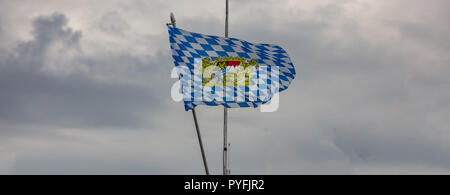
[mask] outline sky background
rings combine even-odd
[[[298,73],[288,90],[280,94],[280,107],[276,113],[262,113],[257,109],[229,109],[230,168],[232,174],[450,174],[450,11],[450,0],[383,0],[373,1],[351,0],[230,0],[230,36],[254,42],[278,44],[288,51]],[[175,12],[177,27],[205,34],[224,36],[225,0],[194,0],[190,1],[158,0],[99,0],[95,1],[77,0],[0,0],[0,174],[204,174],[203,166],[191,113],[185,112],[182,103],[171,100],[170,90],[176,79],[169,78],[173,63],[171,59],[166,25],[169,21],[169,12]],[[198,106],[197,112],[210,170],[213,174],[222,174],[222,107]]]

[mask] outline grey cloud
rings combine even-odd
[[[432,76],[439,85],[423,85],[409,79],[418,75],[410,70],[421,63],[420,56],[404,52],[401,45],[393,45],[392,41],[373,45],[362,36],[357,21],[346,17],[346,26],[338,26],[353,38],[348,42],[342,42],[329,37],[327,33],[337,26],[326,21],[308,21],[286,18],[286,21],[275,21],[268,12],[256,12],[256,16],[249,20],[235,21],[231,27],[233,36],[259,41],[272,40],[287,48],[297,67],[297,77],[287,91],[288,100],[282,99],[280,113],[285,113],[277,125],[268,128],[279,128],[293,133],[288,139],[286,135],[280,138],[287,144],[279,150],[292,151],[291,147],[300,149],[305,147],[309,149],[296,155],[305,158],[297,162],[307,163],[314,160],[313,156],[320,156],[332,161],[334,155],[345,155],[337,162],[345,162],[346,158],[351,165],[378,163],[391,164],[419,164],[436,168],[448,169],[449,155],[446,151],[450,146],[438,137],[416,137],[421,134],[438,134],[449,125],[447,121],[437,126],[428,126],[427,116],[432,115],[448,119],[446,112],[435,113],[436,109],[450,108],[448,103],[441,101],[447,97],[446,92],[432,94],[438,91],[448,91],[449,85],[445,76],[436,74]],[[334,152],[325,152],[315,142],[305,146],[301,137],[305,135],[302,131],[335,132],[328,140],[338,150]],[[286,122],[291,123],[296,120],[320,124],[316,126],[299,127],[296,125],[280,124]],[[431,92],[428,96],[418,98],[413,94],[417,92],[425,94]],[[290,159],[293,152],[278,157],[282,159]],[[249,119],[248,115],[238,113],[242,120]],[[428,43],[428,34],[418,35]],[[308,173],[314,169],[313,165],[307,170],[296,170]],[[324,137],[310,137],[318,142]],[[311,115],[306,118],[295,118],[299,115]],[[430,102],[434,102],[436,107],[427,106]],[[333,14],[338,14],[338,9],[334,9]],[[329,169],[331,174],[338,169]],[[292,107],[288,111],[282,107]],[[290,117],[286,112],[290,113],[295,117]],[[319,8],[319,15],[324,14]],[[437,30],[432,33],[442,33]],[[312,148],[315,144],[319,148]],[[344,166],[340,168],[348,171]],[[265,23],[272,25],[259,25]],[[449,138],[446,134],[444,140]],[[430,78],[431,74],[424,77]],[[339,19],[340,15],[333,19]],[[405,39],[411,38],[405,35]],[[267,144],[273,144],[269,140]],[[424,46],[423,42],[418,45]]]
[[[385,19],[378,21],[378,17],[353,17],[359,14],[370,13],[377,6],[366,6],[359,10],[355,1],[342,1],[301,9],[289,7],[276,1],[258,1],[232,2],[230,36],[254,42],[266,42],[282,45],[288,52],[297,68],[297,77],[286,92],[281,94],[280,110],[274,113],[261,113],[257,110],[243,109],[230,109],[229,128],[231,147],[231,166],[233,174],[331,174],[394,173],[397,169],[409,173],[440,173],[450,170],[449,117],[450,104],[448,56],[442,55],[448,53],[448,25],[444,19],[422,18],[422,22],[410,22],[400,18],[402,9],[396,9],[395,14],[382,12]],[[141,40],[157,52],[147,54],[136,53],[132,50],[115,52],[97,50],[88,54],[83,53],[82,33],[68,27],[67,18],[59,14],[37,18],[34,23],[33,40],[21,43],[8,58],[0,63],[0,108],[3,135],[13,135],[6,146],[22,152],[16,159],[15,173],[187,173],[202,174],[202,168],[191,115],[183,111],[182,104],[171,102],[169,88],[175,80],[168,77],[172,66],[165,27],[170,9],[177,7],[176,14],[178,26],[187,30],[208,34],[223,35],[223,18],[205,16],[177,3],[138,1],[143,4],[128,3],[125,8],[102,10],[98,27],[102,32],[117,35],[134,32],[131,16],[140,16],[148,10],[160,10],[161,23],[148,25],[153,29],[161,28],[161,34],[143,35]],[[222,109],[204,106],[197,109],[212,172],[220,174]],[[77,55],[68,62],[66,66],[87,66],[89,71],[73,72],[66,76],[43,71],[54,43],[63,43],[63,51],[75,49]],[[44,155],[34,155],[31,148],[14,142],[37,139],[49,145],[38,150]],[[440,1],[427,8],[441,16],[448,16],[448,1]],[[101,128],[122,128],[124,133],[109,137]],[[368,24],[374,36],[369,38],[364,24]],[[73,128],[68,137],[62,128]],[[139,128],[152,130],[130,134]],[[75,150],[74,156],[63,152],[71,149]],[[52,130],[27,132],[47,127]],[[134,48],[134,43],[123,43],[129,48]],[[383,28],[390,33],[385,39]],[[83,37],[91,34],[83,29]],[[63,145],[65,150],[52,149]],[[86,163],[100,168],[94,170]],[[64,145],[59,141],[75,143]],[[49,137],[37,136],[35,132]],[[93,145],[98,149],[87,149]]]
[[[126,30],[130,27],[126,21],[123,18],[117,11],[113,11],[105,14],[101,17],[99,24],[99,28],[103,31],[107,33],[115,34],[119,35],[123,35]]]
[[[55,13],[48,17],[39,17],[33,21],[33,31],[32,33],[34,40],[20,43],[17,47],[1,64],[0,68],[6,71],[12,70],[19,71],[19,70],[26,71],[32,71],[36,72],[43,67],[44,59],[48,48],[57,41],[62,41],[65,46],[70,47],[77,47],[78,44],[81,37],[81,31],[74,31],[70,28],[66,28],[67,18],[61,14]]]
[[[444,130],[449,127],[447,111],[449,107],[447,99],[450,86],[445,75],[436,72],[424,75],[422,71],[416,72],[415,67],[426,66],[422,60],[427,55],[416,51],[405,51],[402,44],[391,42],[372,43],[363,36],[358,18],[348,18],[339,4],[317,8],[314,13],[323,18],[319,20],[308,20],[303,18],[277,17],[268,9],[264,10],[253,7],[251,17],[241,20],[235,20],[230,24],[231,36],[255,42],[267,42],[279,44],[287,50],[296,65],[297,77],[286,92],[281,98],[280,109],[277,113],[262,113],[232,112],[230,122],[234,124],[230,131],[245,137],[237,140],[233,137],[233,158],[242,159],[236,171],[253,172],[264,170],[268,173],[358,173],[360,165],[372,166],[377,164],[392,165],[401,169],[401,165],[418,165],[438,170],[448,170],[450,155],[447,151],[450,147],[445,141],[449,136]],[[446,34],[439,28],[430,24],[422,27],[417,26],[423,33],[417,33],[412,30],[402,31],[402,38],[408,40],[422,40],[415,45],[419,48],[426,48],[436,40],[446,43],[447,37],[436,37],[431,34]],[[193,18],[183,20],[179,27],[199,32],[223,35],[223,21],[214,18],[206,19]],[[328,34],[334,30],[338,30],[352,39],[341,40]],[[447,47],[435,47],[436,54],[448,52]],[[250,12],[243,6],[235,8],[234,12]],[[430,78],[433,84],[422,83],[418,78]],[[277,129],[276,133],[264,133],[262,129]],[[444,59],[441,70],[448,74]],[[247,148],[251,148],[237,153],[234,148]],[[396,24],[392,30],[403,29],[401,25]],[[262,121],[277,121],[272,124],[265,123],[258,125]],[[441,120],[430,122],[430,116]],[[411,173],[418,173],[422,170],[407,170]],[[345,21],[340,25],[336,25],[335,20]],[[245,134],[240,131],[249,131],[255,134]],[[267,135],[271,139],[264,139]]]
[[[67,17],[59,13],[55,13],[50,16],[41,16],[33,21],[33,31],[32,33],[35,40],[36,44],[42,44],[37,47],[45,50],[45,46],[52,43],[52,41],[58,40],[62,40],[66,44],[70,46],[78,44],[80,40],[81,36],[81,31],[74,31],[70,28],[66,27],[68,21]]]
[[[152,104],[157,98],[149,89],[123,84],[117,84],[99,81],[95,80],[91,75],[81,72],[74,72],[66,76],[55,75],[42,70],[47,60],[49,47],[56,42],[62,42],[64,48],[78,48],[81,40],[81,31],[75,31],[67,26],[68,20],[64,15],[56,13],[50,16],[41,16],[33,21],[33,40],[21,43],[15,51],[9,55],[7,59],[1,63],[0,81],[0,97],[1,103],[0,120],[9,123],[22,123],[79,126],[107,126],[111,127],[138,126],[144,121],[140,116],[144,111],[158,108],[157,104]],[[92,57],[88,65],[94,66],[98,63],[118,63],[110,61],[102,61]],[[74,60],[71,65],[86,61],[82,55],[79,60]],[[123,59],[129,63],[135,63],[133,57]]]
[[[450,29],[448,28],[444,30],[439,29],[444,27],[440,26],[432,26],[428,24],[419,24],[411,22],[398,22],[392,25],[398,27],[399,31],[406,37],[410,38],[412,40],[419,41],[421,45],[425,45],[425,46],[433,48],[434,47],[441,48],[445,50],[450,50],[450,46],[448,34],[450,33]]]

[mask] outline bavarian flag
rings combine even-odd
[[[180,82],[186,111],[191,109],[199,105],[205,105],[214,106],[221,105],[228,108],[241,107],[256,107],[261,104],[269,102],[274,94],[286,90],[291,82],[295,77],[295,69],[286,51],[279,46],[271,44],[256,44],[234,38],[227,38],[196,33],[183,30],[179,28],[168,26],[170,45],[174,62]]]

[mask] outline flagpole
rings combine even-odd
[[[205,171],[206,175],[209,175],[208,165],[207,164],[206,157],[203,146],[200,132],[196,115],[195,108],[192,108],[192,112],[195,126],[198,139],[200,148],[203,161]],[[175,17],[173,13],[171,13],[170,16],[171,23],[170,23],[166,25],[171,25],[174,27],[176,27],[176,22]]]
[[[209,172],[207,164],[206,157],[203,146],[200,132],[198,124],[196,115],[195,108],[193,108],[192,111],[193,116],[196,129],[198,139],[201,151],[203,162],[205,170],[206,175],[209,175]]]
[[[227,130],[228,112],[228,110],[225,106],[224,108],[224,125],[223,132],[224,136],[223,147],[223,175],[229,175],[230,171],[228,168],[228,151]],[[230,1],[226,0],[226,8],[225,27],[225,37],[228,38],[228,14],[229,2]],[[225,95],[224,97],[224,102],[225,100]],[[223,87],[226,88],[226,86]],[[226,94],[225,91],[224,94]]]

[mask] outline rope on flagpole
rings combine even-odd
[[[203,161],[205,171],[206,175],[209,175],[208,165],[207,164],[206,157],[203,146],[200,132],[196,115],[195,108],[192,108],[192,112],[195,126],[199,143],[200,148]],[[172,25],[174,27],[176,27],[176,22],[175,17],[173,13],[170,13],[170,17],[171,23],[166,24],[168,25]]]

